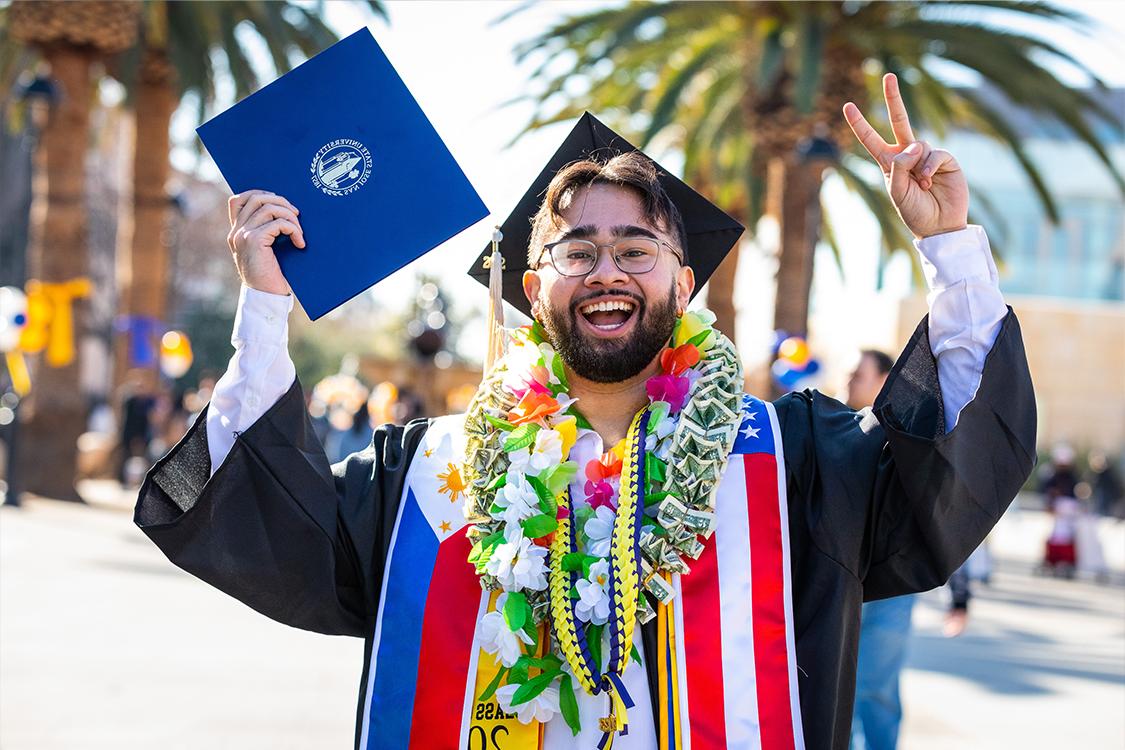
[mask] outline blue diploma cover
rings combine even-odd
[[[307,248],[298,250],[285,235],[273,245],[283,273],[310,318],[318,318],[489,214],[486,207],[367,28],[347,37],[200,126],[198,134],[234,193],[261,188],[284,196],[298,208]]]

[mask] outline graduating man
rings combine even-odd
[[[232,341],[236,350],[208,408],[181,443],[152,469],[141,490],[135,520],[174,563],[280,622],[319,632],[365,638],[365,664],[357,714],[356,747],[369,748],[837,748],[848,746],[861,602],[929,589],[943,583],[997,521],[1033,466],[1035,411],[1018,322],[1001,299],[987,241],[980,227],[966,226],[969,190],[953,156],[914,139],[894,77],[885,78],[885,93],[896,142],[885,143],[851,103],[843,113],[884,173],[891,198],[916,239],[930,293],[930,309],[892,370],[874,408],[856,412],[814,390],[790,394],[771,404],[743,394],[740,359],[706,313],[686,311],[690,298],[738,238],[738,224],[586,114],[509,219],[492,256],[494,272],[503,256],[505,299],[530,313],[536,324],[513,332],[506,354],[488,373],[466,415],[378,428],[369,448],[331,467],[313,433],[286,349],[290,296],[270,246],[281,233],[304,245],[296,208],[281,196],[255,190],[232,197],[230,244],[243,285]]]

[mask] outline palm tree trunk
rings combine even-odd
[[[774,314],[774,329],[783,331],[790,335],[807,336],[814,257],[821,221],[819,195],[822,177],[826,164],[822,162],[804,162],[794,155],[775,160],[771,166],[775,172],[770,181],[770,189],[779,191],[772,201],[778,208],[780,241]],[[781,396],[784,392],[771,380],[774,398]]]
[[[92,53],[87,48],[53,45],[43,50],[53,77],[60,88],[60,97],[43,132],[42,146],[46,155],[46,187],[37,197],[43,217],[38,242],[34,243],[30,261],[30,276],[46,282],[60,282],[88,275],[87,225],[84,201],[85,162],[92,86],[90,79]],[[78,499],[74,487],[77,465],[77,438],[85,430],[87,405],[80,387],[81,346],[76,359],[64,367],[52,368],[42,361],[35,375],[30,402],[24,412],[26,423],[23,475],[24,489],[38,494],[61,499]],[[74,302],[74,336],[80,342],[86,331],[86,305],[80,300]]]
[[[709,282],[707,298],[708,308],[716,315],[715,327],[736,344],[736,310],[734,302],[734,291],[740,248],[737,243],[714,272]]]
[[[118,247],[117,278],[120,311],[123,315],[148,317],[165,322],[167,314],[169,255],[166,228],[169,202],[166,192],[166,183],[169,175],[170,121],[177,103],[172,69],[163,50],[149,48],[145,51],[136,90],[132,215],[121,223],[132,225],[131,238],[124,238]],[[116,337],[115,365],[115,381],[121,384],[130,366],[128,351],[128,335]],[[158,369],[158,362],[148,364],[153,383]]]
[[[775,203],[779,208],[779,224],[780,242],[777,277],[777,292],[774,315],[774,327],[792,335],[807,336],[809,309],[815,247],[819,236],[820,217],[819,210],[819,191],[825,166],[823,162],[802,162],[795,156],[775,160],[772,166],[777,171],[770,187],[781,191]]]

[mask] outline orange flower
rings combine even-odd
[[[549,548],[553,542],[557,533],[558,532],[551,532],[551,533],[543,537],[536,538],[531,540],[532,544],[545,548]]]
[[[533,389],[529,389],[514,408],[510,411],[508,419],[515,426],[533,422],[545,426],[544,421],[546,417],[559,411],[561,407],[555,398],[547,394],[538,392]]]
[[[623,463],[622,458],[612,450],[606,452],[596,461],[592,461],[587,464],[586,471],[586,476],[588,480],[595,482],[618,476],[621,474]]]
[[[673,349],[669,348],[663,351],[660,359],[662,369],[667,373],[677,376],[688,370],[699,362],[701,356],[698,348],[691,344],[684,344]]]

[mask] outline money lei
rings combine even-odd
[[[647,622],[656,613],[644,590],[657,602],[668,604],[675,594],[661,574],[688,573],[713,531],[714,493],[736,435],[743,382],[740,361],[730,341],[711,328],[711,313],[685,313],[661,359],[665,375],[652,378],[647,385],[651,403],[636,416],[629,435],[611,540],[609,659],[605,671],[591,653],[590,637],[599,640],[596,651],[601,652],[601,629],[575,617],[575,580],[589,568],[590,555],[577,554],[577,521],[567,486],[575,465],[565,460],[529,478],[512,469],[512,455],[557,432],[563,437],[576,426],[589,427],[566,395],[567,383],[561,361],[536,327],[514,330],[509,355],[496,366],[482,384],[466,415],[467,448],[462,474],[468,479],[467,534],[475,544],[468,560],[476,566],[484,589],[508,591],[504,622],[537,644],[544,628],[553,629],[552,647],[565,661],[568,671],[555,676],[560,681],[561,710],[575,735],[580,730],[571,687],[571,674],[590,695],[605,691],[611,698],[610,716],[602,720],[604,746],[624,727],[625,709],[631,704],[620,678],[628,662],[636,621]],[[489,571],[492,554],[515,532],[503,519],[502,494],[508,481],[528,481],[538,497],[538,514],[520,521],[521,534],[550,549],[546,588],[506,586]],[[528,675],[540,661],[533,658],[535,646],[530,644],[516,663],[503,666],[491,686],[520,684],[513,705],[531,700],[546,688],[545,675]],[[682,403],[660,400],[659,378],[688,379],[690,386]],[[513,389],[512,383],[527,383],[528,389]]]

